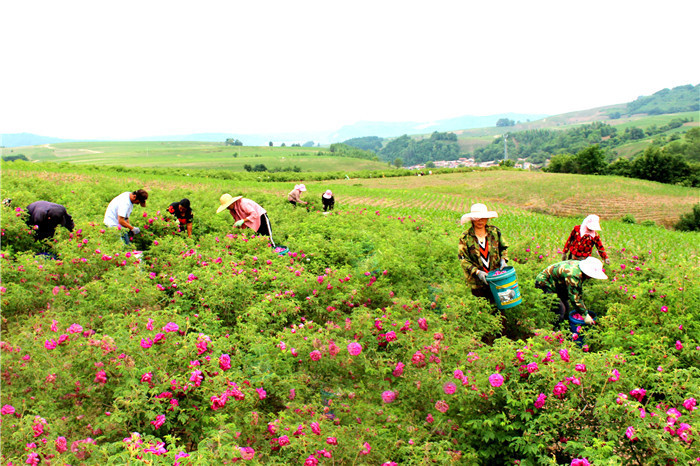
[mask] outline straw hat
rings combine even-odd
[[[220,206],[217,210],[216,212],[217,214],[228,208],[231,204],[241,199],[244,196],[238,196],[234,197],[227,193],[224,193],[220,198]]]
[[[333,194],[331,190],[328,190],[321,196],[326,199],[331,199],[329,198],[333,197]]]
[[[460,220],[461,224],[463,224],[470,220],[477,219],[490,218],[494,218],[498,217],[497,212],[488,210],[485,204],[478,203],[471,205],[471,211],[463,215]]]
[[[582,272],[588,276],[593,278],[600,279],[608,279],[607,275],[603,272],[603,266],[602,262],[598,259],[590,256],[585,259],[579,262],[579,266]]]

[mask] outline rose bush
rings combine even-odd
[[[148,209],[135,208],[134,224],[145,226],[134,248],[128,248],[100,222],[106,203],[122,189],[114,180],[94,174],[94,181],[58,177],[59,183],[16,175],[3,174],[3,195],[27,204],[40,197],[68,204],[77,226],[73,233],[60,228],[52,242],[36,246],[15,206],[3,207],[2,278],[0,297],[2,312],[1,430],[3,464],[104,462],[124,464],[140,460],[154,464],[213,464],[236,461],[264,464],[400,463],[523,464],[591,463],[686,464],[697,457],[699,354],[697,269],[688,254],[698,236],[660,230],[652,237],[617,237],[614,222],[606,229],[610,280],[585,284],[586,302],[600,318],[579,347],[566,329],[553,329],[552,299],[534,288],[534,276],[555,257],[566,230],[561,220],[529,214],[504,216],[495,220],[510,242],[524,303],[502,313],[470,295],[455,256],[459,224],[443,212],[336,208],[330,215],[296,208],[259,190],[253,197],[269,210],[275,243],[288,245],[290,253],[280,256],[249,230],[232,230],[230,218],[215,215],[217,184],[181,191],[152,189]],[[195,208],[194,239],[175,232],[162,207],[186,194]],[[56,259],[34,254],[46,248]]]

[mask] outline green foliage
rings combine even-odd
[[[2,194],[25,206],[28,200],[49,197],[69,207],[77,225],[72,235],[61,228],[50,247],[57,260],[35,255],[23,234],[22,212],[3,206],[2,279],[2,416],[3,462],[24,465],[33,453],[53,464],[175,464],[225,464],[247,457],[257,464],[303,464],[309,457],[338,464],[509,464],[570,464],[573,458],[587,457],[591,463],[687,464],[695,459],[700,413],[689,400],[700,391],[699,323],[700,280],[694,255],[698,235],[607,221],[602,236],[612,263],[605,269],[610,279],[585,284],[586,302],[599,318],[579,347],[568,330],[552,329],[551,297],[534,288],[534,276],[559,255],[572,222],[495,204],[500,217],[491,221],[506,235],[524,303],[501,313],[468,292],[456,256],[459,214],[429,207],[405,208],[412,195],[411,178],[396,181],[400,208],[338,207],[330,214],[293,208],[268,191],[274,185],[245,182],[235,185],[253,192],[269,213],[277,243],[291,248],[281,257],[249,230],[232,229],[229,216],[215,214],[216,194],[228,182],[202,178],[150,179],[149,209],[137,208],[133,221],[143,229],[142,254],[136,254],[101,224],[104,208],[123,181],[106,172],[91,178],[58,166],[51,176],[38,177],[35,165],[19,163],[3,173]],[[187,196],[195,209],[194,239],[183,237],[156,206]],[[467,182],[480,185],[512,171],[469,173]],[[365,181],[353,189],[378,198]],[[360,354],[351,354],[349,343],[362,345]],[[419,194],[425,202],[440,186]],[[503,377],[503,384],[489,381],[495,373]],[[63,437],[68,448],[55,448]]]
[[[370,151],[377,152],[381,149],[384,139],[376,136],[368,136],[366,137],[353,138],[345,141],[344,140],[344,144],[364,150]]]
[[[700,90],[700,85],[685,85],[676,87],[672,89],[664,89],[657,92],[650,96],[643,96],[639,97],[634,101],[627,104],[627,114],[646,113],[651,115],[658,114],[675,113],[700,110],[699,96]]]
[[[454,160],[459,158],[459,147],[456,134],[452,133],[445,133],[433,132],[430,137],[417,141],[407,135],[391,140],[383,147],[379,153],[383,160],[391,161],[400,158],[404,164],[409,166],[437,160]]]
[[[632,161],[632,175],[636,178],[644,179],[666,183],[672,183],[681,182],[691,174],[689,165],[682,156],[670,152],[670,154],[655,146],[651,146],[646,149],[642,155]]]
[[[692,211],[682,216],[675,226],[676,229],[682,231],[700,231],[700,203],[694,205]]]
[[[581,151],[576,154],[576,160],[577,172],[580,174],[604,174],[607,166],[606,155],[604,151],[597,145],[593,145]]]
[[[28,161],[29,159],[23,154],[18,154],[14,155],[3,155],[2,158],[3,161],[12,162],[19,160],[22,161]]]
[[[227,138],[225,141],[225,145],[228,146],[243,146],[243,144],[240,140],[232,138]]]
[[[339,157],[347,157],[370,160],[378,160],[377,155],[373,151],[364,149],[360,149],[344,143],[337,143],[335,144],[331,144],[330,148],[330,152]]]
[[[622,222],[625,223],[630,224],[634,224],[637,222],[636,221],[635,217],[631,214],[625,214],[621,219]]]
[[[513,126],[515,125],[515,121],[507,118],[502,118],[498,120],[496,124],[497,127],[502,127]]]

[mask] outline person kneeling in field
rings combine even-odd
[[[583,284],[588,278],[603,279],[609,278],[604,272],[602,263],[598,258],[589,257],[581,261],[571,260],[558,262],[550,265],[537,275],[535,281],[535,287],[542,290],[546,294],[556,293],[559,299],[559,307],[558,311],[559,319],[557,326],[567,319],[571,320],[576,313],[584,317],[585,324],[591,325],[595,323],[583,301]]]
[[[227,193],[220,197],[220,205],[217,210],[217,214],[227,209],[235,220],[234,227],[241,228],[247,227],[252,229],[261,235],[268,236],[273,249],[275,245],[272,238],[269,218],[265,209],[255,202],[242,196],[238,196],[234,197]]]
[[[138,204],[145,208],[148,197],[148,192],[142,189],[132,192],[125,192],[114,198],[109,204],[106,210],[104,220],[104,224],[111,228],[124,228],[128,230],[121,235],[122,240],[125,244],[129,245],[131,241],[128,233],[135,235],[140,233],[140,228],[130,225],[129,218],[133,209],[133,204]]]
[[[170,214],[174,215],[177,219],[180,227],[185,226],[186,228],[188,237],[191,238],[192,234],[193,214],[190,206],[190,202],[187,198],[183,198],[181,201],[172,203],[167,210]]]
[[[459,241],[458,256],[467,281],[471,288],[472,295],[485,298],[494,304],[494,298],[486,279],[488,272],[505,268],[507,264],[506,253],[508,246],[503,238],[499,229],[494,226],[488,225],[488,219],[499,217],[496,211],[488,211],[486,205],[477,203],[472,206],[470,212],[462,216],[460,221],[462,225],[471,220],[471,227],[462,236]]]
[[[72,218],[67,212],[66,208],[61,205],[46,201],[35,201],[28,206],[27,211],[30,217],[25,221],[29,227],[35,228],[35,233],[34,237],[36,241],[53,237],[56,228],[60,225],[72,232],[74,228],[74,223]]]

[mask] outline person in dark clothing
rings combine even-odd
[[[167,210],[168,212],[176,217],[182,230],[182,226],[186,226],[187,234],[190,239],[192,235],[193,214],[190,206],[190,202],[186,197],[180,201],[172,203]]]
[[[72,232],[74,228],[74,222],[64,206],[46,201],[37,201],[30,204],[27,208],[29,216],[26,222],[30,228],[36,227],[35,238],[37,241],[53,237],[56,227],[60,225]]]
[[[331,190],[327,190],[322,196],[322,198],[323,208],[324,212],[333,210],[335,201],[334,198],[333,194]]]

